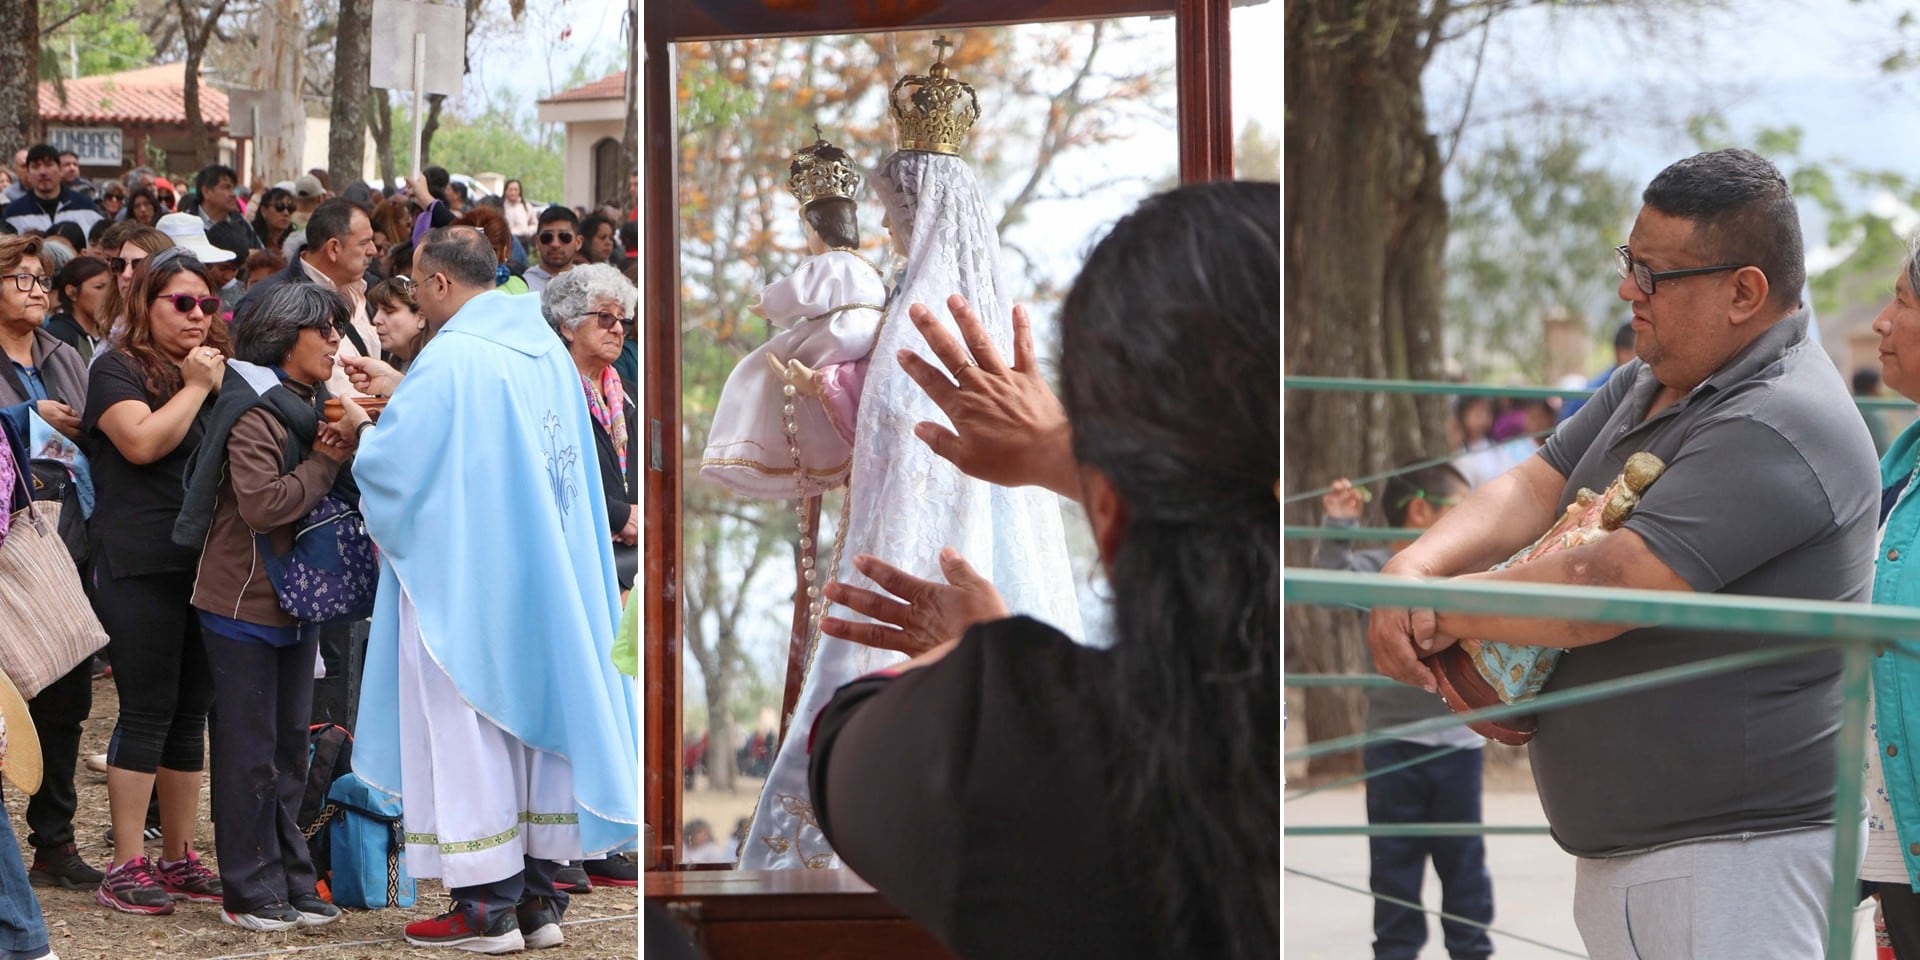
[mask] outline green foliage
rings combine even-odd
[[[1802,207],[1804,224],[1809,205],[1825,224],[1823,233],[1806,232],[1805,243],[1809,249],[1822,245],[1846,252],[1839,261],[1809,277],[1815,314],[1845,318],[1876,307],[1888,298],[1893,280],[1907,253],[1907,244],[1893,224],[1886,199],[1912,210],[1920,209],[1920,182],[1898,171],[1863,167],[1841,158],[1815,158],[1803,156],[1804,135],[1797,126],[1780,129],[1762,128],[1750,137],[1751,147],[1781,168]],[[1698,148],[1705,150],[1746,145],[1719,115],[1709,114],[1694,118],[1688,128]]]
[[[69,76],[73,68],[73,53],[77,52],[79,76],[91,76],[140,68],[152,64],[156,52],[150,38],[141,30],[139,12],[135,0],[41,0],[40,22],[43,28],[67,20],[64,24],[42,37],[43,63],[53,66],[62,77]],[[77,10],[79,15],[68,20]]]
[[[539,140],[523,131],[509,112],[494,104],[472,118],[444,115],[433,135],[428,161],[452,172],[471,175],[494,171],[523,181],[524,196],[537,201],[554,202],[563,196],[564,159],[558,135],[551,135]],[[410,108],[397,104],[393,112],[393,142],[396,169],[405,168],[412,138]]]
[[[1458,183],[1452,205],[1447,257],[1447,334],[1452,353],[1470,379],[1515,372],[1538,381],[1545,364],[1542,321],[1553,316],[1579,317],[1596,327],[1605,325],[1597,314],[1613,299],[1613,247],[1620,243],[1634,210],[1632,185],[1589,159],[1587,142],[1564,126],[1531,143],[1508,135],[1499,143],[1466,157],[1457,171]]]
[[[1265,129],[1257,120],[1249,120],[1243,129],[1236,145],[1234,170],[1238,178],[1278,180],[1280,175],[1280,160],[1281,150],[1279,138]]]

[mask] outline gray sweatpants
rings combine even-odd
[[[1820,828],[1741,839],[1701,841],[1623,857],[1577,860],[1574,912],[1576,924],[1592,960],[1748,960],[1759,957],[1812,958],[1823,956],[1832,872],[1833,828]]]

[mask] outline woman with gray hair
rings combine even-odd
[[[617,575],[623,602],[637,575],[639,519],[637,469],[638,457],[629,453],[629,439],[636,435],[637,407],[626,400],[622,381],[612,366],[621,353],[625,328],[631,325],[637,307],[638,291],[617,268],[604,264],[580,265],[552,279],[541,293],[543,315],[564,342],[579,372],[596,442],[596,448],[614,542]],[[586,892],[593,885],[637,886],[637,865],[617,852],[609,857],[562,868],[555,881],[572,892]]]
[[[350,306],[339,293],[312,283],[279,286],[233,330],[234,353],[199,456],[189,470],[187,498],[173,536],[177,542],[203,543],[192,600],[199,617],[220,714],[249,720],[213,726],[211,789],[226,922],[249,930],[272,931],[330,923],[341,914],[315,892],[317,875],[295,819],[304,788],[319,625],[300,621],[283,609],[265,569],[268,548],[278,556],[292,549],[296,526],[344,479],[355,436],[322,424],[321,409]]]
[[[635,434],[636,408],[625,399],[623,384],[611,366],[621,353],[625,328],[632,323],[637,303],[637,290],[617,269],[605,264],[582,265],[552,279],[542,293],[542,313],[566,345],[579,371],[594,427],[615,544],[632,547],[637,544],[639,516],[637,504],[635,458],[629,457],[629,438]],[[631,589],[634,573],[622,555],[620,574],[622,591]]]

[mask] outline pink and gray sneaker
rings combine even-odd
[[[174,899],[155,877],[151,861],[145,857],[137,857],[112,868],[106,873],[96,890],[95,899],[100,905],[123,912],[146,915],[167,915],[174,911]]]

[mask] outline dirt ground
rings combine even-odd
[[[94,904],[91,890],[36,888],[49,929],[52,948],[62,960],[122,960],[141,956],[227,960],[294,956],[316,960],[377,960],[469,956],[455,950],[410,948],[401,937],[405,923],[444,912],[451,903],[437,881],[422,880],[412,910],[346,911],[341,920],[316,930],[267,933],[244,931],[221,922],[218,905],[180,903],[171,917],[147,918],[115,913]],[[590,895],[575,897],[564,918],[565,945],[536,953],[544,960],[611,960],[638,956],[639,889],[600,888]],[[105,777],[81,770],[77,776],[78,802],[75,831],[82,857],[103,870],[112,853],[104,837],[108,821]],[[103,752],[118,702],[111,679],[94,684],[94,705],[83,735],[82,754]],[[5,800],[16,834],[24,841],[24,797],[8,789]],[[196,847],[204,858],[213,861],[211,826],[203,826]],[[201,823],[211,825],[203,787]]]

